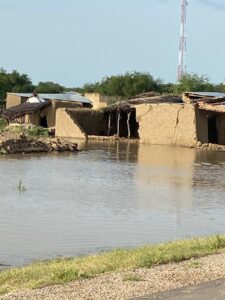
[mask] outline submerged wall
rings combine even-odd
[[[196,125],[195,110],[192,104],[174,104],[162,103],[160,104],[144,104],[135,106],[136,110],[136,117],[139,124],[139,135],[141,143],[160,144],[174,145],[193,146],[197,143],[197,138]]]

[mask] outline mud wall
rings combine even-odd
[[[21,104],[21,97],[19,96],[8,93],[7,92],[6,105],[6,109],[7,109],[14,106]]]
[[[211,113],[202,110],[196,109],[196,119],[197,137],[198,141],[200,141],[202,143],[208,143],[208,129],[207,116]]]
[[[42,117],[46,115],[48,126],[49,127],[54,127],[56,124],[56,110],[59,108],[75,108],[82,107],[82,104],[78,102],[65,101],[53,100],[52,101],[52,105],[51,105],[44,109],[41,113],[41,117]]]
[[[218,143],[222,145],[225,145],[225,116],[223,113],[219,113],[215,112],[196,109],[196,120],[197,132],[197,136],[198,140],[202,143],[207,143],[209,142],[208,131],[208,119],[211,117],[216,116],[217,118],[217,123],[216,125],[218,133]]]
[[[195,110],[192,104],[171,104],[163,103],[161,104],[144,104],[135,106],[136,110],[136,118],[139,123],[139,135],[141,144],[142,143],[176,145],[190,146],[194,146],[197,141]]]
[[[37,126],[39,125],[39,118],[40,120],[39,112],[38,112],[36,113],[35,113],[28,115],[25,116],[25,123],[29,124],[29,123],[34,125]]]
[[[73,121],[71,117],[68,113],[65,108],[58,108],[56,111],[56,119],[55,134],[57,137],[61,137],[80,138],[86,138],[86,135],[84,131]]]
[[[70,116],[74,122],[75,123],[87,134],[85,135],[93,135],[102,136],[106,135],[107,131],[107,121],[105,117],[104,119],[104,113],[101,111],[82,108],[84,109],[67,109],[67,111]]]
[[[218,140],[219,144],[224,145],[225,145],[225,114],[219,114],[218,119]]]
[[[85,93],[85,97],[91,100],[92,101],[93,109],[99,109],[107,107],[107,97],[103,96],[99,93]]]
[[[45,108],[39,113],[38,112],[39,118],[40,119],[36,122],[39,122],[41,117],[42,117],[46,116],[48,128],[50,128],[55,127],[56,123],[56,110],[59,108],[65,108],[63,109],[70,108],[75,108],[82,107],[82,104],[77,102],[64,101],[52,100],[51,103],[53,103],[49,106]]]

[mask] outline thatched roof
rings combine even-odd
[[[138,95],[129,99],[129,100],[118,102],[111,106],[104,109],[105,112],[111,112],[119,110],[124,111],[130,111],[135,109],[134,107],[135,105],[146,104],[151,104],[170,103],[183,103],[182,99],[179,97],[169,95],[165,95],[157,96],[154,93],[150,92],[152,93],[147,93]]]
[[[46,107],[50,105],[51,103],[51,101],[45,101],[47,102],[39,103],[25,103],[15,106],[12,107],[3,111],[1,115],[1,117],[7,120],[8,121],[12,121],[15,119],[28,114],[32,114],[40,110],[41,109]]]

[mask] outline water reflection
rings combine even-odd
[[[0,230],[0,263],[17,264],[28,262],[33,259],[53,257],[59,255],[73,255],[117,247],[127,247],[190,236],[225,232],[225,207],[224,186],[225,154],[176,147],[141,145],[134,143],[104,142],[78,144],[82,151],[77,154],[37,155],[1,157],[0,162],[1,190],[0,203],[1,207]],[[21,194],[17,188],[20,179],[25,186],[27,191]]]

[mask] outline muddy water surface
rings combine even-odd
[[[116,247],[129,247],[192,236],[213,234],[212,233],[225,233],[225,153],[219,153],[173,147],[116,143],[106,144],[101,143],[84,146],[84,150],[76,154],[70,154],[0,157],[0,206],[1,210],[0,221],[0,264],[20,265],[36,259],[42,259],[55,257],[59,255],[72,256],[79,254],[95,252]],[[20,179],[26,190],[21,192],[17,189]]]

